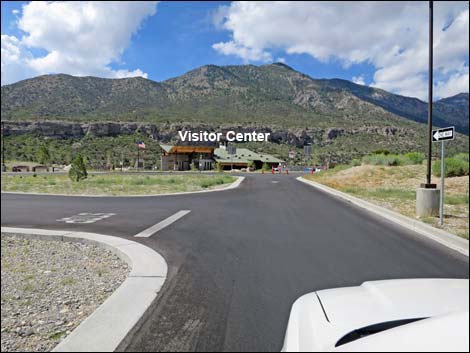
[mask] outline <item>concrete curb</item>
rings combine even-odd
[[[385,218],[391,221],[439,243],[466,256],[469,256],[469,242],[466,240],[443,230],[435,228],[420,221],[405,216],[385,208],[334,189],[313,181],[308,180],[302,177],[298,177],[297,180],[343,200],[345,200],[357,206],[370,212]]]
[[[73,195],[67,194],[45,193],[39,193],[17,192],[6,192],[2,191],[1,194],[23,195],[44,196],[49,196],[72,197],[79,197],[102,198],[106,197],[115,198],[128,198],[149,197],[172,196],[205,193],[223,191],[234,189],[238,187],[243,181],[246,177],[238,176],[233,176],[238,179],[230,184],[224,187],[207,190],[194,191],[171,193],[160,194],[138,195]]]
[[[60,343],[52,350],[56,352],[113,352],[137,326],[139,321],[156,298],[166,280],[168,268],[166,262],[163,257],[153,250],[143,245],[130,240],[111,236],[93,233],[62,231],[54,231],[35,229],[2,227],[0,232],[18,235],[25,238],[74,242],[87,242],[111,250],[128,263],[132,270],[128,277],[114,293]]]

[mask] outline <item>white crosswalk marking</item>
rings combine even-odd
[[[134,237],[149,237],[151,236],[162,229],[170,225],[181,218],[187,214],[191,212],[191,210],[182,210],[180,211],[160,222],[145,230],[135,235]]]

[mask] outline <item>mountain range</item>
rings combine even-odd
[[[281,63],[259,66],[250,65],[224,66],[207,65],[160,83],[139,77],[134,78],[110,79],[91,77],[76,77],[64,74],[44,75],[1,87],[1,120],[16,121],[57,120],[69,122],[97,122],[108,121],[160,123],[165,122],[173,123],[236,124],[260,124],[265,126],[337,128],[368,127],[407,127],[411,121],[422,123],[427,123],[427,103],[418,99],[398,95],[376,88],[360,85],[342,79],[314,79]],[[455,96],[436,101],[433,105],[433,121],[435,126],[455,126],[458,132],[469,135],[469,93],[461,93]]]

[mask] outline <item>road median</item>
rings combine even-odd
[[[2,193],[50,196],[99,197],[146,197],[182,195],[212,192],[229,190],[239,187],[245,177],[222,175],[188,175],[128,176],[119,176],[119,180],[114,180],[115,176],[109,175],[90,177],[91,181],[85,180],[78,183],[72,183],[65,175],[41,176],[32,177],[10,176],[2,181]],[[47,185],[52,182],[46,178],[61,178],[60,185]],[[18,181],[10,178],[29,178],[20,184],[10,185],[14,183],[18,183]]]

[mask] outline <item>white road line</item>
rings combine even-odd
[[[187,214],[191,212],[191,210],[181,210],[169,217],[162,221],[143,231],[135,235],[134,237],[149,237],[151,236],[162,229],[170,225]]]

